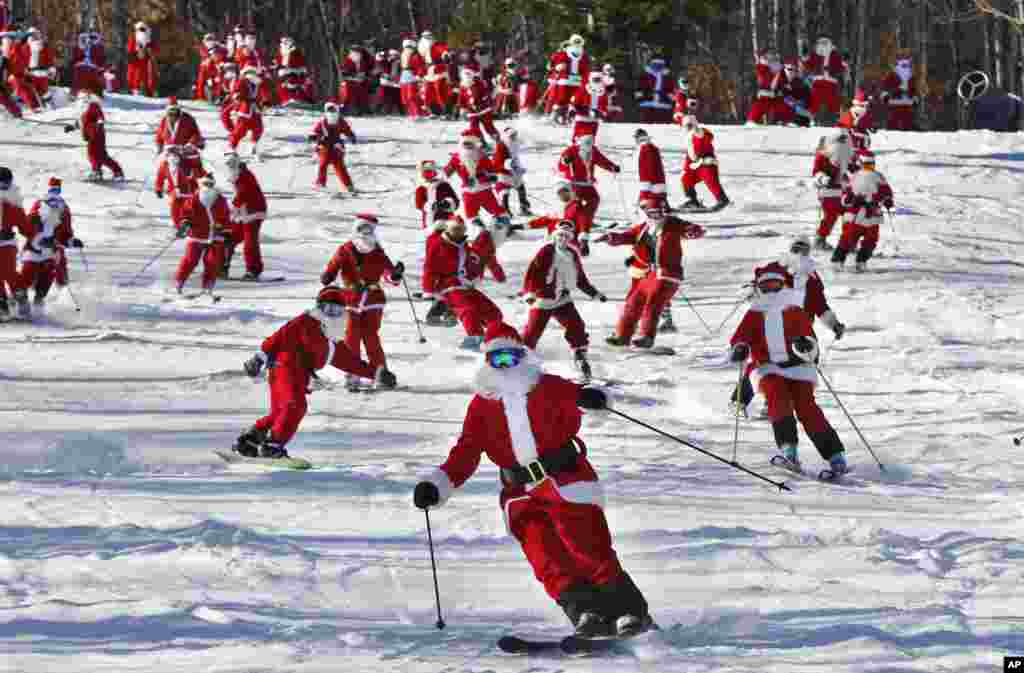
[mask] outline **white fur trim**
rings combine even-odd
[[[772,363],[768,363],[757,368],[751,373],[751,381],[756,391],[762,378],[769,375],[776,375],[791,380],[807,382],[816,385],[817,383],[817,371],[812,365],[802,365],[785,368],[782,368]]]
[[[524,466],[538,459],[536,441],[530,423],[527,405],[527,395],[506,395],[501,398],[510,435],[512,447],[518,463]]]
[[[420,480],[432,483],[437,487],[439,494],[439,501],[437,507],[446,503],[453,493],[455,488],[448,474],[438,467],[425,477]]]
[[[511,520],[510,510],[512,503],[530,499],[530,496],[526,495],[513,498],[511,498],[505,502],[505,505],[502,511],[503,518],[507,534],[511,534],[511,529],[510,518]]]
[[[764,312],[764,333],[769,353],[770,362],[784,363],[789,359],[784,325],[783,308],[772,307]]]
[[[522,342],[513,339],[503,338],[497,338],[485,343],[485,352],[508,348],[525,348]]]

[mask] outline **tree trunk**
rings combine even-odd
[[[798,54],[802,52],[805,45],[809,46],[808,42],[809,24],[808,26],[809,16],[807,10],[807,4],[808,0],[794,0],[795,4],[794,8],[796,28],[795,34],[796,50]]]
[[[127,0],[112,0],[112,16],[110,28],[112,53],[109,60],[113,66],[120,82],[126,83],[126,54],[127,50],[126,39],[129,28],[129,10]]]
[[[753,18],[756,0],[743,0],[743,39],[740,47],[737,51],[738,60],[737,75],[737,89],[735,117],[738,122],[742,121],[749,105],[748,84],[751,70],[752,58],[757,49]]]
[[[758,23],[760,18],[760,4],[759,0],[749,0],[748,12],[746,16],[750,31],[751,40],[747,44],[752,46],[752,51],[755,55],[760,53],[763,46],[760,42],[759,27]]]
[[[914,43],[916,47],[916,59],[919,66],[918,70],[921,74],[922,79],[927,80],[929,59],[928,58],[928,37],[929,33],[928,4],[922,1],[915,16],[914,37]],[[923,86],[927,85],[925,82],[918,82],[919,94],[921,101],[917,107],[916,121],[918,129],[925,130],[931,128],[931,122]]]

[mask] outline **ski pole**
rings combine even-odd
[[[621,204],[623,208],[623,216],[627,221],[631,219],[631,215],[625,195],[619,173],[615,173],[614,175]]]
[[[743,303],[749,299],[749,297],[742,297],[734,306],[727,316],[723,319],[718,327],[715,331],[716,335],[720,333],[725,324],[736,312],[742,303]]]
[[[65,286],[74,306],[76,312],[81,312],[81,307],[74,294],[71,287],[70,283]]]
[[[608,408],[607,411],[622,417],[656,433],[670,439],[741,471],[779,488],[781,490],[792,491],[784,482],[776,482],[760,474],[741,465],[735,461],[730,461],[716,454],[680,438],[670,434],[630,416],[615,409]]]
[[[128,285],[134,284],[137,279],[155,262],[179,239],[175,236],[153,257],[143,266],[137,274],[130,279]]]
[[[742,406],[742,395],[741,390],[745,372],[744,362],[740,362],[738,368],[738,376],[737,385],[735,391],[735,401],[736,405],[735,412],[734,438],[733,447],[733,455],[732,462],[736,463],[737,459],[740,413]]]
[[[90,267],[87,260],[86,256],[84,252],[84,248],[79,248],[80,256],[85,270],[88,274],[90,271]]]
[[[403,284],[415,323],[419,336],[419,343],[426,343],[426,340],[423,334],[418,317],[407,282],[403,273],[402,280]]]
[[[820,366],[815,364],[816,370],[828,389],[835,399],[837,403],[844,413],[854,429],[869,452],[878,465],[880,470],[884,472],[885,468],[881,462],[845,407],[841,401],[838,395],[822,371]]]
[[[683,298],[686,303],[690,307],[707,330],[711,336],[716,336],[717,332],[712,331],[712,330],[708,324],[689,299],[684,293]]]
[[[428,544],[430,555],[435,592],[435,599],[438,618],[435,624],[439,630],[443,630],[445,626],[441,610],[437,572],[431,528],[429,516],[429,508],[424,509],[428,539]]]

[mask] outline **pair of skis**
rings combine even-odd
[[[656,629],[654,628],[620,636],[589,638],[576,635],[571,635],[558,639],[527,639],[509,635],[501,637],[497,644],[501,651],[512,654],[523,654],[527,655],[551,653],[574,654],[591,654],[623,652],[625,642]]]
[[[771,465],[795,474],[802,476],[808,476],[804,471],[800,463],[792,461],[783,455],[779,454],[772,457],[770,461]],[[824,482],[835,483],[841,479],[843,473],[838,473],[828,467],[819,471],[817,475],[817,479]]]

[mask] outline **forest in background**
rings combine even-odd
[[[1021,28],[1024,24],[1024,0],[11,0],[13,14],[19,23],[43,28],[63,63],[79,27],[94,22],[107,41],[109,60],[122,66],[129,25],[142,19],[152,26],[161,48],[161,93],[186,95],[198,60],[197,44],[206,32],[221,34],[237,23],[256,28],[262,48],[272,53],[281,35],[293,36],[315,69],[319,92],[334,92],[337,86],[337,65],[348,45],[373,40],[377,48],[399,48],[401,34],[430,30],[454,47],[468,46],[479,39],[490,43],[498,60],[511,56],[530,65],[533,78],[541,79],[546,56],[573,32],[583,35],[594,62],[615,64],[629,119],[632,88],[647,61],[656,54],[665,57],[675,75],[685,70],[696,93],[706,100],[706,122],[742,121],[754,88],[753,68],[756,51],[775,47],[784,58],[797,55],[799,45],[827,35],[848,58],[853,74],[847,97],[860,85],[870,94],[901,52],[912,54],[925,103],[919,107],[919,128],[956,129],[960,111],[955,86],[962,75],[973,70],[985,70],[996,88],[1021,96],[1024,73]]]

